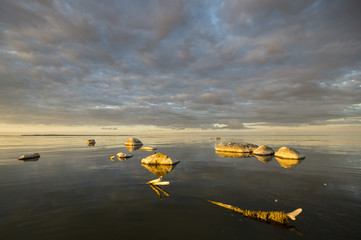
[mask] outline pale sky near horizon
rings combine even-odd
[[[0,0],[0,134],[10,132],[37,133],[72,132],[82,133],[90,129],[94,132],[117,133],[136,130],[144,131],[175,130],[242,130],[263,129],[283,131],[292,130],[296,131],[319,129],[334,131],[361,132],[361,33],[361,1],[353,0],[272,0],[179,0],[165,1],[145,0],[111,1],[81,0],[77,1],[65,0]]]

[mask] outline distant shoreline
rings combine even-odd
[[[22,136],[133,136],[131,135],[107,135],[103,134],[99,135],[95,134],[96,135],[90,134],[85,134],[87,135],[81,134],[27,134],[23,135],[19,135]]]

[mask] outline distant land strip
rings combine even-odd
[[[99,135],[87,134],[83,135],[85,134],[80,135],[72,134],[28,134],[24,135],[19,135],[22,136],[134,136],[132,135],[114,135],[116,134],[111,135],[107,135],[103,134]]]

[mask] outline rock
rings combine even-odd
[[[128,139],[125,143],[126,146],[142,146],[143,144],[139,139],[135,138],[132,138]]]
[[[134,157],[132,155],[128,155],[124,153],[120,152],[116,154],[117,158],[122,158],[120,159],[129,158]]]
[[[148,147],[142,147],[138,149],[148,151],[153,151],[157,149],[158,148]]]
[[[230,152],[234,152],[249,153],[253,152],[258,146],[253,144],[241,142],[242,143],[222,143],[218,144],[215,148],[216,151]]]
[[[171,165],[179,163],[179,161],[174,161],[172,160],[167,156],[161,153],[157,153],[155,154],[154,154],[142,159],[141,163],[143,164],[158,165],[164,164],[165,165]]]
[[[32,160],[36,159],[36,160],[40,158],[40,154],[38,153],[34,153],[30,154],[25,154],[19,157],[18,160]]]
[[[274,154],[275,157],[289,159],[304,159],[305,157],[305,156],[301,154],[296,150],[292,148],[288,147],[282,147],[278,149]]]
[[[90,139],[87,141],[87,145],[90,146],[94,146],[96,142],[95,143],[95,139]]]
[[[272,148],[265,145],[262,145],[260,146],[252,152],[254,153],[252,154],[259,155],[272,155],[274,154],[274,150]]]

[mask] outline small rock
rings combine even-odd
[[[40,154],[38,153],[34,153],[30,154],[25,154],[19,157],[18,160],[25,160],[32,159],[36,159],[40,158]]]
[[[144,144],[138,139],[136,138],[131,138],[129,139],[125,142],[126,147],[127,146],[140,146]]]
[[[155,154],[154,154],[142,159],[141,163],[143,164],[158,165],[164,164],[165,165],[171,165],[179,163],[179,161],[174,161],[172,160],[167,156],[161,153],[157,153]]]
[[[250,153],[254,151],[258,146],[253,144],[241,142],[242,143],[222,143],[218,144],[215,148],[216,151],[235,152]]]
[[[282,147],[278,149],[274,154],[275,157],[290,159],[304,159],[305,157],[296,150],[292,148],[288,147]]]
[[[148,151],[153,151],[157,149],[158,148],[148,147],[142,147],[138,149]]]
[[[116,154],[117,157],[122,159],[126,158],[130,158],[134,156],[130,155],[128,155],[124,153],[120,152]]]
[[[90,139],[87,141],[87,145],[90,146],[94,146],[96,142],[95,139]]]
[[[259,155],[272,155],[274,154],[274,150],[272,148],[265,145],[262,145],[260,146],[252,152],[254,153],[252,154]]]

